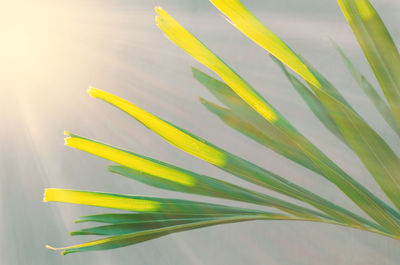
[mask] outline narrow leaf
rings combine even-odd
[[[154,222],[150,222],[142,221],[144,222],[126,223],[109,225],[99,226],[81,229],[77,231],[74,231],[70,233],[71,236],[80,235],[101,235],[108,236],[128,234],[143,231],[160,228],[195,222],[201,221],[212,220],[211,218],[205,219],[206,218],[201,219],[197,218],[198,219],[180,219],[176,220],[172,219]]]
[[[347,143],[344,137],[335,123],[329,113],[313,92],[294,76],[290,74],[283,64],[278,60],[272,56],[271,57],[278,65],[282,70],[293,86],[314,114],[328,130],[329,130],[340,140],[347,145]]]
[[[152,197],[124,195],[118,194],[71,190],[51,188],[45,190],[44,199],[45,203],[50,201],[57,202],[70,203],[117,209],[136,212],[149,212],[173,214],[188,214],[192,215],[213,214],[264,214],[264,211],[255,210],[219,205],[215,204],[175,199],[168,199]]]
[[[347,67],[350,72],[363,91],[368,97],[385,120],[394,131],[400,136],[400,127],[395,118],[390,108],[377,92],[373,86],[366,78],[356,67],[351,61],[348,57],[339,46],[335,43],[333,43],[335,47],[341,56],[344,63]]]
[[[238,0],[210,0],[229,20],[234,26],[260,46],[267,50],[285,64],[292,69],[306,80],[318,87],[320,86],[319,82],[310,71],[307,67],[289,47],[271,31],[267,28]]]
[[[353,31],[363,52],[369,63],[382,89],[385,96],[389,103],[392,112],[399,124],[400,122],[400,55],[386,27],[377,12],[368,0],[337,0],[342,11]]]
[[[196,215],[187,214],[183,213],[179,214],[165,213],[158,213],[150,212],[152,213],[144,212],[140,212],[136,213],[125,213],[121,214],[117,213],[103,214],[84,216],[79,217],[74,223],[90,222],[94,222],[112,224],[140,223],[149,222],[158,222],[168,220],[191,220],[200,221],[203,219],[209,219],[211,218],[229,216],[229,214],[205,213],[201,215],[196,214]]]
[[[157,14],[156,18],[156,22],[158,26],[166,35],[169,39],[188,53],[194,58],[212,70],[217,74],[242,98],[261,115],[270,122],[275,122],[279,119],[279,115],[267,101],[259,94],[244,80],[238,75],[228,66],[190,33],[185,29],[164,10],[157,6],[156,10]]]

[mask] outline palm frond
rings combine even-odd
[[[89,88],[89,94],[118,108],[132,117],[176,147],[241,179],[284,195],[282,199],[179,167],[119,148],[73,134],[67,133],[66,145],[106,159],[117,164],[108,167],[109,171],[157,188],[248,203],[253,205],[271,207],[281,212],[275,212],[194,201],[156,197],[58,189],[46,189],[44,201],[50,201],[88,205],[122,210],[130,213],[110,213],[79,217],[76,223],[95,222],[95,226],[73,231],[70,235],[96,235],[106,237],[93,241],[63,248],[50,248],[67,253],[112,249],[135,244],[179,232],[222,224],[259,220],[283,220],[321,222],[360,229],[400,240],[400,159],[392,148],[357,112],[333,84],[264,25],[238,0],[210,0],[227,18],[230,23],[269,53],[310,109],[325,127],[355,153],[397,210],[374,194],[348,174],[300,132],[275,108],[233,69],[182,26],[162,8],[157,7],[156,23],[169,39],[221,78],[217,79],[196,68],[192,68],[194,78],[219,100],[222,106],[200,97],[200,102],[227,125],[269,149],[325,178],[335,185],[369,217],[365,218],[330,201],[303,187],[170,123],[115,95],[95,88]],[[383,117],[396,133],[400,135],[400,55],[383,22],[368,0],[337,0],[358,41],[378,81],[389,104],[385,101],[336,44],[336,46],[349,71]],[[294,199],[294,203],[287,200]]]

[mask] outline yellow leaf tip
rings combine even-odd
[[[51,189],[45,189],[43,196],[43,202],[48,202],[49,201],[48,197],[49,191]]]
[[[168,17],[168,13],[161,7],[160,6],[156,6],[154,9],[156,13],[157,14],[155,18],[156,18],[156,21],[157,25],[158,25],[161,19]]]
[[[43,200],[41,201],[45,202],[48,202],[47,195],[47,190],[49,189],[45,189],[43,196]]]
[[[69,146],[69,142],[72,137],[71,136],[67,131],[67,135],[65,132],[66,137],[64,139],[64,145]]]
[[[59,190],[55,188],[48,188],[46,189],[45,189],[43,198],[43,202],[49,202],[54,200],[54,195],[56,190]]]
[[[60,251],[58,250],[63,250],[66,248],[56,248],[49,245],[45,245],[46,248],[51,250]],[[62,251],[64,252],[61,252],[62,257],[63,256],[69,253],[66,251]]]
[[[91,96],[96,98],[101,91],[102,93],[102,91],[98,89],[93,87],[89,87],[88,91],[87,91]]]

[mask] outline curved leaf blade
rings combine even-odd
[[[243,79],[237,74],[219,58],[168,14],[166,11],[159,7],[154,10],[156,10],[157,14],[156,18],[156,22],[158,26],[166,35],[170,40],[180,47],[194,58],[212,70],[222,78],[234,91],[267,120],[274,123],[280,119],[279,115],[273,107],[255,90]]]
[[[153,229],[136,232],[128,234],[119,235],[93,241],[77,245],[61,248],[55,248],[48,246],[47,247],[54,250],[61,250],[63,255],[71,253],[88,251],[103,250],[113,249],[127,246],[158,238],[170,234],[195,229],[222,224],[241,222],[245,221],[262,220],[274,219],[275,220],[279,219],[278,215],[271,219],[271,216],[238,216],[234,217],[221,218],[198,222],[189,223],[172,226]],[[286,216],[282,216],[281,219],[296,220],[296,218],[291,218]]]

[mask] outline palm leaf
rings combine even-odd
[[[268,148],[326,178],[334,184],[374,221],[361,217],[282,177],[256,165],[176,126],[163,120],[125,100],[102,90],[92,88],[88,91],[93,97],[101,99],[125,112],[178,148],[244,180],[274,191],[308,204],[317,209],[311,209],[277,198],[131,152],[72,134],[67,133],[66,145],[85,151],[119,164],[107,168],[112,172],[158,188],[273,207],[289,214],[273,213],[261,210],[186,200],[61,189],[46,189],[43,200],[87,205],[129,211],[130,213],[115,213],[91,215],[78,218],[77,223],[94,222],[98,225],[74,231],[70,235],[97,235],[105,238],[63,248],[49,248],[59,250],[64,254],[87,251],[112,249],[130,245],[161,237],[173,233],[221,224],[258,220],[288,220],[322,222],[356,228],[394,238],[400,239],[400,213],[384,202],[345,172],[300,132],[247,82],[161,8],[157,7],[156,23],[168,38],[220,77],[222,82],[192,67],[193,76],[211,92],[226,108],[200,97],[200,102],[227,125]],[[400,210],[400,160],[390,147],[356,111],[334,86],[315,67],[298,55],[276,35],[262,24],[239,0],[210,0],[227,18],[238,29],[271,54],[291,83],[317,118],[339,139],[354,151],[392,203]],[[382,88],[389,107],[372,86],[342,51],[338,49],[350,72],[390,126],[400,135],[400,56],[384,24],[368,0],[337,0]],[[289,71],[285,66],[297,73],[307,84],[305,84]]]

